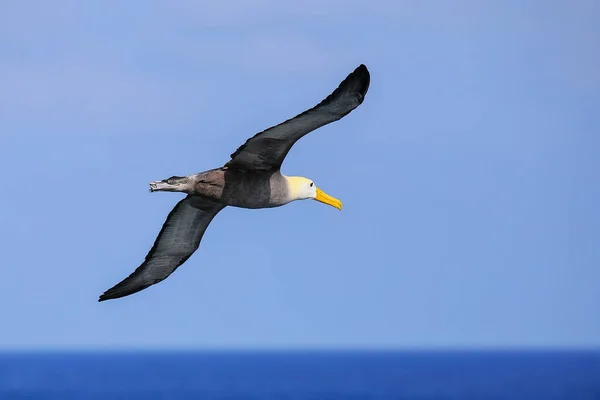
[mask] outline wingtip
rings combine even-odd
[[[113,288],[106,291],[98,297],[98,302],[102,302],[108,300],[115,299],[127,296],[131,294],[136,292],[117,290],[120,288]]]
[[[359,86],[355,89],[364,97],[369,89],[370,83],[370,72],[365,64],[361,63],[350,75],[350,76],[354,77],[354,82]]]
[[[358,67],[357,66],[353,72],[354,75],[361,75],[365,77],[370,77],[370,72],[366,65],[361,63]]]
[[[122,298],[139,292],[149,287],[158,282],[142,282],[130,276],[111,288],[107,290],[98,298],[98,302],[102,302],[108,300]]]
[[[129,295],[133,293],[116,292],[112,292],[108,291],[99,296],[98,301],[99,302],[103,302],[107,300],[109,300],[121,298]]]
[[[131,294],[132,290],[123,290],[123,282],[120,283],[107,290],[99,296],[98,301],[98,302],[102,302],[107,300],[114,299],[126,296],[130,294]],[[123,280],[126,281],[127,279]]]
[[[369,71],[365,64],[363,63],[362,63],[354,70],[357,71],[364,71],[368,73]]]
[[[108,293],[108,292],[109,291],[105,292],[99,296],[97,301],[100,302],[102,302],[113,298],[115,298]]]

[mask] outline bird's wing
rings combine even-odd
[[[285,157],[295,142],[310,132],[320,127],[340,119],[348,114],[362,103],[369,87],[370,81],[370,74],[366,66],[361,64],[341,82],[338,88],[316,106],[288,120],[259,133],[250,138],[231,155],[231,160],[224,166],[245,169],[251,169],[272,170],[279,169]]]
[[[133,294],[165,279],[189,258],[197,249],[205,231],[216,214],[226,206],[198,196],[188,196],[178,202],[169,214],[144,262],[129,276],[101,295],[98,301],[118,298]]]

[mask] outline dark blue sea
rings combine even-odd
[[[0,399],[207,399],[316,399],[320,400],[347,399],[416,399],[420,400],[447,399],[528,399],[533,400],[556,399],[600,399],[600,353],[586,352],[399,352],[395,353],[373,352],[298,352],[150,353],[5,353],[0,355]]]

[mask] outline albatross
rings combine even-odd
[[[138,292],[164,280],[188,259],[199,247],[202,238],[208,226],[216,215],[227,206],[254,209],[278,207],[297,200],[312,199],[342,210],[342,202],[319,189],[312,180],[301,176],[285,176],[280,170],[283,161],[294,144],[305,135],[318,128],[341,119],[362,104],[370,84],[370,73],[365,65],[361,64],[343,80],[335,90],[317,105],[294,117],[254,135],[232,153],[228,162],[221,167],[185,176],[175,176],[162,180],[149,183],[151,192],[181,192],[188,195],[177,203],[168,215],[151,249],[140,266],[126,278],[103,293],[98,301],[121,298]]]

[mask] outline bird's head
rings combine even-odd
[[[288,185],[288,190],[291,201],[309,199],[313,199],[334,207],[340,210],[342,209],[342,202],[339,200],[327,194],[317,187],[312,180],[302,177],[286,177]]]

